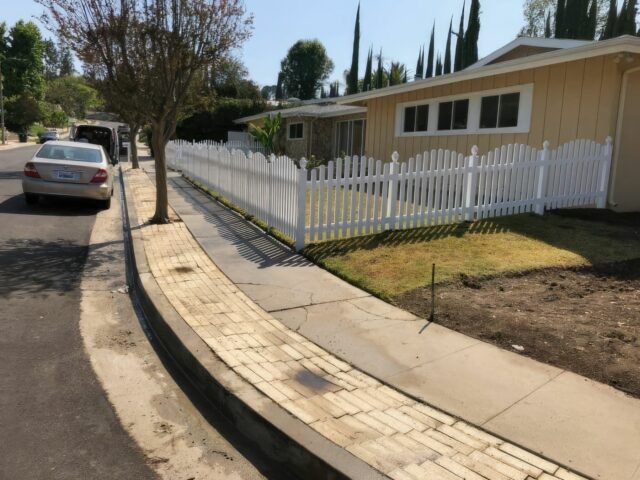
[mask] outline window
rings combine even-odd
[[[480,124],[480,129],[493,128],[506,128],[518,126],[518,120],[520,100],[520,92],[482,97],[481,107]]]
[[[103,157],[99,148],[87,148],[71,146],[55,145],[47,143],[36,153],[36,157],[41,158],[63,160],[70,160],[83,162],[98,163],[102,162]]]
[[[294,139],[302,139],[303,137],[303,123],[294,123],[289,125],[289,134],[288,138],[293,140]]]
[[[463,130],[467,128],[469,105],[469,100],[466,99],[447,102],[443,102],[439,104],[438,123],[438,130]]]
[[[396,137],[435,136],[450,136],[472,134],[516,133],[526,133],[530,131],[533,106],[533,83],[502,88],[458,94],[396,104],[394,131]]]
[[[429,105],[410,106],[405,108],[404,121],[404,133],[417,132],[426,132],[428,129]]]
[[[336,146],[336,156],[351,156],[356,155],[360,156],[364,155],[364,143],[366,131],[366,120],[351,120],[338,122],[336,130],[337,134],[335,148]]]

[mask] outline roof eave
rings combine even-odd
[[[429,88],[441,85],[517,71],[527,68],[534,68],[586,58],[610,54],[627,52],[632,53],[640,53],[640,38],[628,35],[609,40],[591,43],[587,45],[548,52],[513,60],[471,69],[466,69],[458,72],[381,89],[341,97],[336,100],[338,104],[350,104],[371,99],[419,90],[425,88]]]

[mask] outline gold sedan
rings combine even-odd
[[[36,203],[40,195],[86,198],[101,201],[104,209],[110,208],[114,179],[113,166],[117,162],[112,162],[101,145],[62,141],[52,141],[46,143],[37,151],[32,160],[25,164],[22,182],[22,186],[26,202],[30,205]]]

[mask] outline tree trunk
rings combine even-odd
[[[156,180],[156,211],[150,223],[163,224],[169,223],[168,203],[167,182],[167,173],[165,147],[167,143],[168,137],[163,123],[154,123],[152,125],[152,142],[155,162]]]
[[[130,158],[132,166],[132,169],[138,169],[139,167],[138,155],[137,146],[137,137],[140,129],[139,125],[133,123],[129,124],[130,134],[129,148],[130,152]]]

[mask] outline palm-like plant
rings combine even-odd
[[[262,128],[251,125],[249,133],[254,139],[262,144],[268,151],[270,153],[274,151],[274,146],[277,136],[282,124],[282,118],[280,112],[276,115],[270,115],[265,118]]]

